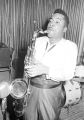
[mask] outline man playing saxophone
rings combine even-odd
[[[59,120],[59,117],[62,106],[63,107],[65,100],[64,94],[62,89],[62,85],[61,82],[63,81],[67,81],[73,78],[76,65],[77,57],[77,45],[73,42],[64,38],[64,34],[66,33],[69,22],[69,18],[68,17],[64,11],[60,9],[56,9],[49,22],[47,28],[47,36],[40,37],[36,38],[35,46],[34,51],[33,63],[31,63],[31,59],[29,63],[25,65],[24,73],[27,73],[26,76],[26,78],[30,78],[28,80],[30,79],[30,95],[28,99],[28,106],[25,110],[25,120]],[[25,71],[26,68],[26,72]]]

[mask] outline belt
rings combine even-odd
[[[57,87],[62,84],[60,83],[62,82],[57,82],[50,79],[44,79],[43,77],[39,76],[40,77],[36,77],[32,79],[32,77],[30,80],[30,84],[33,86],[38,87],[36,88],[48,89]]]

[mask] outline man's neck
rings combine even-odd
[[[61,38],[56,39],[58,38],[49,38],[49,42],[51,46],[52,45],[56,44],[63,39]]]

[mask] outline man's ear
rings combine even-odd
[[[67,27],[64,27],[64,33],[66,33],[67,29]]]

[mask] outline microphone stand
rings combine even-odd
[[[3,120],[6,120],[6,115],[7,103],[7,98],[6,97],[2,99],[1,107],[1,111],[3,116]]]

